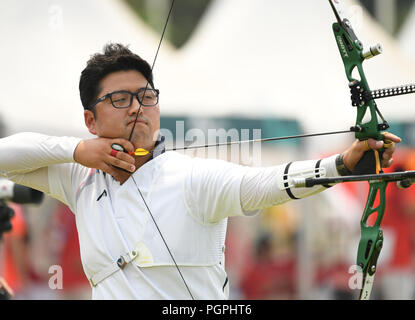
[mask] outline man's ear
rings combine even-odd
[[[84,118],[85,124],[87,127],[90,133],[94,135],[97,135],[96,130],[96,125],[95,116],[93,112],[89,110],[84,110]]]

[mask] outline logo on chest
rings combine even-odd
[[[105,197],[107,196],[107,192],[104,188],[104,190],[101,194],[97,199],[98,202],[102,197],[106,196]]]

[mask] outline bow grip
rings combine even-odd
[[[353,175],[372,174],[377,174],[383,172],[381,162],[385,149],[392,147],[392,141],[384,139],[384,145],[381,149],[375,150],[370,148],[367,140],[365,140],[366,150],[364,154],[357,164],[352,172]],[[384,134],[383,135],[384,138]]]

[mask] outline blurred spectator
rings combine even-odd
[[[58,290],[62,299],[78,300],[91,299],[91,287],[84,273],[81,261],[79,243],[75,217],[69,208],[61,203],[58,203],[56,208],[52,216],[52,220],[50,228],[50,237],[54,257],[53,258],[57,265],[62,266],[63,278],[63,283],[62,290]]]
[[[3,240],[1,248],[0,270],[0,274],[13,291],[14,291],[16,299],[22,299],[29,288],[31,280],[31,272],[29,254],[29,235],[26,221],[22,207],[16,204],[10,203],[9,206],[13,209],[15,214],[11,220],[12,230],[3,234]]]
[[[272,242],[272,236],[267,233],[260,236],[256,246],[254,261],[248,267],[241,280],[241,288],[245,299],[260,299],[264,300],[275,299],[296,299],[296,266],[295,253],[291,252],[275,257]]]
[[[386,193],[386,208],[381,227],[384,231],[385,244],[383,253],[385,257],[383,261],[380,255],[378,266],[378,280],[380,284],[380,290],[379,294],[382,299],[415,299],[415,279],[414,275],[415,239],[415,186],[405,189],[399,189],[395,183],[389,183]],[[390,171],[404,171],[413,169],[415,166],[415,150],[401,150],[394,156],[395,162]]]
[[[319,295],[319,299],[348,300],[352,300],[357,299],[359,293],[357,290],[353,290],[349,288],[349,282],[352,275],[353,274],[349,273],[350,263],[347,262],[340,258],[326,266],[320,265],[315,279],[318,284],[320,292]]]
[[[254,237],[253,233],[255,232],[253,227],[257,221],[256,217],[251,217],[248,219],[240,219],[239,217],[235,217],[235,219],[231,219],[228,223],[228,228],[227,232],[225,256],[226,265],[226,269],[229,279],[229,299],[242,299],[244,298],[240,288],[241,277],[243,276],[243,271],[245,270],[245,266],[250,264],[252,257],[250,253],[252,252],[252,238]],[[240,237],[242,233],[244,237]]]

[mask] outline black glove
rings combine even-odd
[[[2,233],[5,232],[10,231],[12,228],[11,219],[14,215],[14,210],[8,206],[7,206],[5,202],[0,200],[0,241],[1,239]]]

